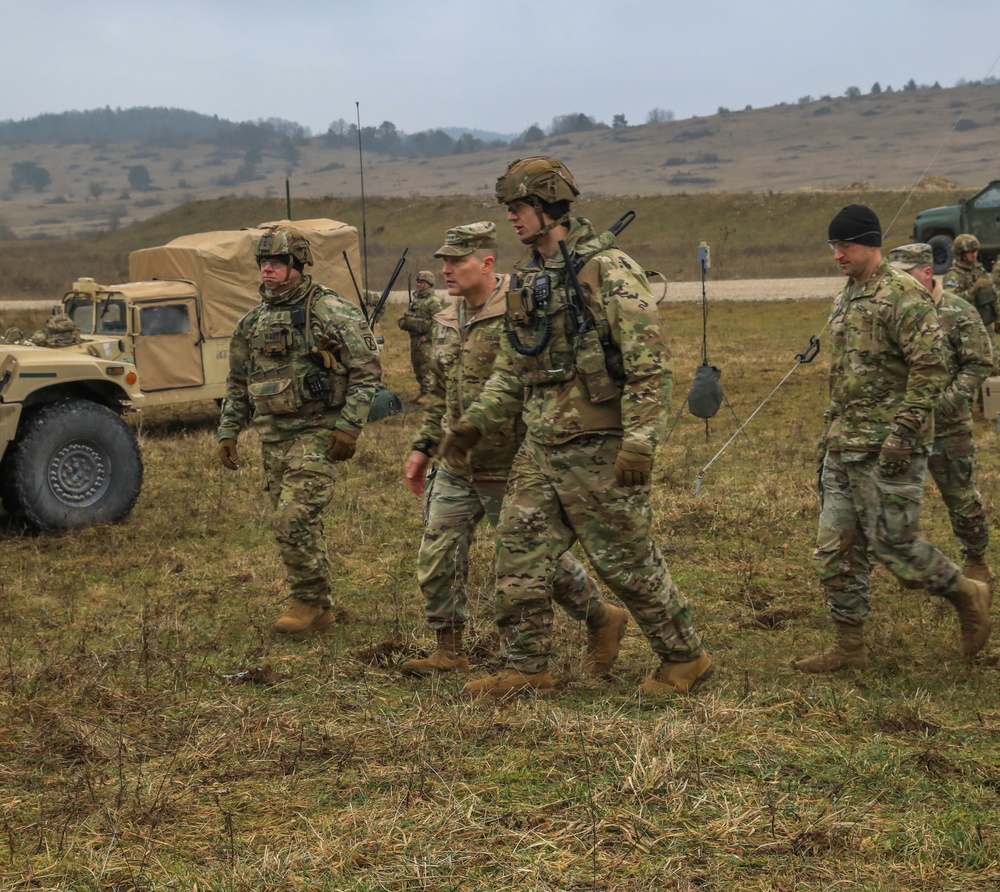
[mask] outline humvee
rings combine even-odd
[[[360,267],[357,228],[329,219],[265,222],[258,228],[187,235],[162,246],[134,251],[129,258],[129,283],[106,286],[86,277],[76,280],[55,311],[67,313],[80,331],[80,344],[58,347],[35,346],[21,337],[18,343],[0,342],[0,497],[6,510],[42,530],[61,530],[124,519],[134,505],[142,486],[143,464],[135,433],[121,416],[148,407],[224,397],[230,338],[240,317],[258,303],[259,274],[252,251],[266,227],[292,224],[309,238],[315,262],[306,272],[348,299],[355,293],[344,255],[355,270]]]

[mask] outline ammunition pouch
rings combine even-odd
[[[989,284],[981,284],[974,293],[974,303],[985,325],[990,325],[996,322],[998,318],[997,305],[997,297],[993,287]]]
[[[301,390],[297,387],[293,367],[289,364],[259,373],[248,385],[248,393],[257,413],[261,415],[286,415],[298,412],[305,403]]]
[[[592,329],[579,335],[575,360],[576,370],[583,382],[591,403],[599,403],[612,399],[620,398],[622,391],[620,383],[616,382],[609,371],[606,354],[596,330]]]

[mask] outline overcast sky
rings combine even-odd
[[[811,0],[763,0],[704,3],[667,0],[493,0],[317,0],[292,2],[252,0],[34,0],[4,4],[0,120],[103,107],[164,106],[215,114],[236,122],[281,117],[322,133],[337,119],[355,122],[358,102],[363,127],[391,120],[403,132],[455,126],[517,134],[535,122],[546,129],[555,116],[581,112],[608,124],[620,113],[632,124],[644,123],[651,108],[669,109],[679,118],[794,101],[803,96],[840,95],[851,85],[867,93],[875,81],[898,90],[908,80],[945,86],[1000,75],[1000,2],[996,0],[880,0],[828,3]]]

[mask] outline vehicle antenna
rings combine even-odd
[[[363,168],[362,137],[361,133],[360,112],[360,104],[356,101],[357,124],[359,155],[360,183],[361,189],[362,231],[363,269],[363,285],[366,294],[368,287],[367,239],[366,220],[366,213]]]

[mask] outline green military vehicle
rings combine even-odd
[[[17,332],[0,339],[0,496],[6,511],[43,530],[63,530],[124,519],[133,507],[142,488],[143,466],[135,431],[122,417],[149,407],[224,397],[230,338],[239,318],[258,302],[259,273],[252,253],[257,240],[271,222],[257,228],[183,236],[163,246],[140,250],[129,255],[130,282],[106,286],[87,278],[78,279],[54,311],[67,314],[80,333],[66,346],[39,346]],[[356,228],[330,219],[291,222],[309,238],[315,263],[307,272],[347,298],[355,292],[344,257],[359,269],[358,237]]]
[[[957,234],[966,233],[975,235],[981,244],[980,259],[987,269],[991,269],[1000,251],[1000,180],[994,180],[985,188],[970,198],[960,200],[959,204],[932,208],[919,212],[915,219],[912,236],[914,241],[930,244],[934,251],[934,274],[941,274],[952,266],[952,243]]]

